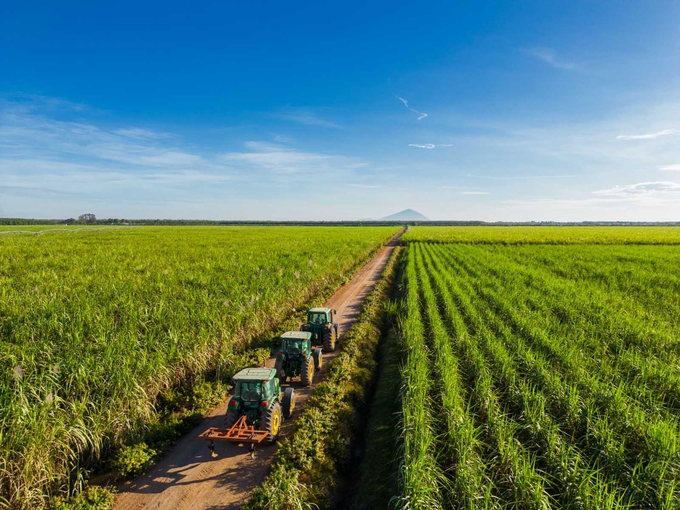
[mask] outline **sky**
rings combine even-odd
[[[680,221],[680,14],[680,2],[605,1],[411,2],[177,2],[24,2],[0,2],[0,217],[66,218],[92,212],[99,218],[180,218],[230,220],[337,220],[378,219],[408,207],[432,219],[502,221]]]

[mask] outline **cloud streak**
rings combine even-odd
[[[675,129],[667,129],[657,132],[638,135],[618,135],[616,138],[620,140],[638,140],[655,139],[664,136],[679,134],[680,132]]]
[[[488,176],[483,176],[479,175],[467,174],[468,177],[491,180],[523,180],[546,179],[550,179],[573,178],[578,176],[571,174],[559,175],[547,175],[525,176],[502,177]]]
[[[410,144],[407,146],[423,149],[433,149],[437,147],[451,147],[454,145],[452,144],[443,144],[437,145],[429,143],[425,144]]]
[[[399,96],[395,96],[398,100],[402,102],[407,109],[419,115],[417,119],[417,120],[421,120],[429,116],[427,115],[429,114],[421,112],[414,109],[409,106],[408,100]]]
[[[594,191],[593,194],[600,196],[619,198],[631,198],[644,197],[659,194],[676,193],[680,192],[680,184],[672,181],[652,181],[620,186],[615,186],[610,188]]]
[[[680,171],[680,164],[675,164],[671,165],[662,165],[657,168],[661,171]]]
[[[276,118],[311,126],[339,129],[343,127],[335,122],[320,117],[315,111],[304,108],[285,108],[280,112],[272,115]]]
[[[571,70],[575,69],[575,65],[570,62],[564,61],[558,58],[554,50],[547,48],[532,48],[528,49],[522,50],[527,55],[534,57],[555,68],[563,70]]]

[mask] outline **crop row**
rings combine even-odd
[[[543,246],[491,247],[461,244],[448,245],[411,242],[406,250],[406,293],[399,331],[406,355],[401,374],[406,390],[402,398],[403,454],[401,476],[401,500],[405,508],[673,508],[680,496],[680,423],[677,417],[680,368],[674,302],[664,307],[664,297],[674,298],[673,259],[677,268],[678,257],[665,247],[623,247],[612,250],[598,246],[559,247]],[[650,280],[658,285],[651,292],[634,292]]]
[[[422,226],[411,228],[402,238],[402,242],[424,242],[478,244],[486,245],[491,244],[513,245],[520,244],[551,244],[555,245],[588,244],[610,245],[625,244],[662,245],[680,245],[680,228],[672,226],[513,226],[488,226],[476,226],[434,227]]]
[[[227,376],[237,368],[237,350],[246,348],[252,336],[265,335],[309,299],[344,282],[352,272],[395,232],[394,228],[224,227],[160,228],[115,231],[86,231],[45,236],[6,236],[0,238],[0,467],[0,505],[3,497],[13,506],[38,507],[45,504],[47,495],[71,490],[87,468],[113,448],[132,439],[157,419],[158,398],[179,384],[185,384],[212,370]]]

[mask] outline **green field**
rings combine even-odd
[[[404,508],[676,508],[680,499],[680,272],[680,248],[653,244],[676,243],[680,229],[584,228],[573,229],[519,228],[421,228],[410,229],[406,237],[402,301],[398,330],[404,356],[401,373],[403,383],[399,500]],[[651,246],[624,246],[629,240]]]
[[[160,397],[186,381],[199,380],[207,371],[228,374],[239,368],[237,352],[247,347],[252,336],[268,334],[308,300],[338,287],[380,246],[396,232],[397,228],[307,227],[142,227],[131,229],[54,232],[44,235],[0,235],[0,505],[3,497],[15,506],[38,507],[45,504],[47,495],[74,489],[81,481],[82,469],[93,464],[106,451],[136,436],[155,420]]]
[[[666,226],[506,226],[490,226],[479,226],[431,227],[427,226],[411,228],[402,238],[405,242],[420,241],[447,243],[490,244],[639,244],[672,245],[680,244],[680,227]]]

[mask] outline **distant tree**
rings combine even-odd
[[[76,220],[73,218],[69,218],[65,220],[65,224],[67,225],[71,225],[76,223]]]
[[[86,223],[88,224],[97,222],[96,221],[96,217],[94,214],[90,213],[85,213],[87,214],[82,214],[78,217],[78,221],[81,223]]]

